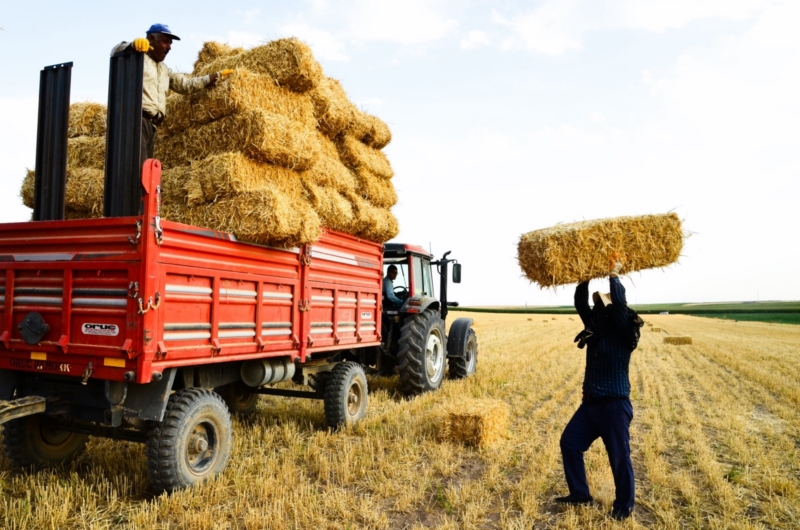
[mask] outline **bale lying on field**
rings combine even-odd
[[[661,328],[653,327],[652,328],[651,326],[650,331],[655,332],[661,332],[662,330]]]
[[[155,155],[167,168],[185,165],[212,155],[235,151],[239,151],[256,160],[271,163],[300,171],[308,169],[314,164],[319,148],[316,135],[299,124],[285,117],[258,110],[249,110],[242,113],[234,114],[201,126],[188,129],[181,133],[160,137],[156,143]]]
[[[565,224],[530,232],[521,236],[518,246],[518,262],[525,275],[530,281],[538,283],[542,288],[581,282],[607,276],[611,259],[620,256],[626,258],[622,274],[651,268],[664,267],[678,261],[682,249],[684,235],[676,213],[604,219]]]
[[[446,407],[443,414],[439,435],[440,440],[478,447],[487,447],[502,439],[507,434],[508,414],[508,407],[506,403],[500,400],[482,399],[466,399]]]
[[[195,75],[205,75],[227,69],[245,68],[253,72],[269,75],[279,86],[284,86],[296,92],[305,92],[315,87],[323,76],[322,69],[315,59],[309,47],[296,38],[286,38],[269,42],[269,43],[236,53],[221,54],[217,59],[207,62],[198,61]]]
[[[238,68],[233,74],[220,81],[211,89],[199,91],[188,96],[173,94],[167,98],[167,118],[163,125],[163,130],[168,134],[180,132],[190,127],[205,124],[232,114],[256,110],[283,117],[302,125],[309,130],[314,130],[317,125],[313,105],[307,96],[279,87],[271,77]]]
[[[689,336],[666,336],[663,340],[663,344],[682,345],[692,345],[692,338]]]
[[[80,102],[71,104],[69,109],[68,130],[68,137],[71,138],[81,136],[104,136],[106,129],[107,110],[106,106],[98,103],[88,102]]]

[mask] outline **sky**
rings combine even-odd
[[[463,267],[463,282],[451,288],[449,297],[465,305],[571,305],[574,286],[543,290],[523,277],[515,257],[520,234],[562,223],[619,216],[678,212],[688,236],[679,262],[667,268],[633,273],[623,279],[631,303],[800,300],[799,189],[800,183],[800,0],[351,0],[168,2],[142,5],[109,1],[47,2],[33,0],[0,6],[0,121],[0,222],[26,221],[31,215],[18,196],[25,169],[34,167],[39,71],[45,66],[73,60],[71,101],[107,101],[109,52],[116,43],[141,36],[153,22],[167,23],[179,37],[166,61],[173,70],[189,72],[203,42],[210,39],[248,48],[281,37],[296,36],[310,45],[326,74],[340,80],[355,104],[387,122],[394,138],[385,151],[394,167],[399,203],[393,210],[402,229],[395,241],[419,244],[439,256],[449,249]]]

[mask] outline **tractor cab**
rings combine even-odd
[[[449,338],[445,330],[445,321],[449,307],[459,306],[457,302],[447,302],[449,264],[453,262],[453,283],[461,283],[461,265],[448,258],[449,251],[439,260],[433,260],[433,255],[420,246],[387,242],[384,246],[384,275],[382,293],[382,342],[377,370],[384,374],[399,373],[402,391],[406,394],[412,395],[438,388],[447,372],[446,365],[449,361],[449,377],[462,378],[474,374],[477,361],[477,339],[471,327],[473,319],[459,318],[451,325]],[[439,275],[439,287],[434,282],[433,265]]]

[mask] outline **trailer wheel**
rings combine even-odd
[[[225,468],[229,459],[232,446],[232,429],[230,413],[219,395],[210,390],[197,388],[178,390],[170,397],[163,421],[149,431],[147,443],[148,473],[151,483],[156,490],[169,492],[191,486],[222,472]]]
[[[445,330],[444,323],[436,310],[429,309],[413,317],[408,317],[403,325],[400,333],[397,369],[400,375],[401,390],[407,397],[438,389],[441,385],[444,376],[446,355],[445,346]]]
[[[9,421],[4,427],[3,438],[4,451],[14,466],[18,468],[31,468],[38,469],[72,461],[84,451],[89,435],[71,432],[61,429],[58,424],[48,417],[41,414],[37,414]]]
[[[216,388],[215,390],[223,399],[231,413],[242,418],[249,416],[255,411],[258,402],[259,394],[250,391],[250,387],[240,381]]]
[[[449,373],[449,378],[454,379],[462,379],[471,376],[476,372],[478,351],[477,338],[475,331],[470,328],[467,340],[464,346],[463,357],[451,357],[448,359]]]
[[[342,362],[335,365],[326,381],[324,388],[324,406],[326,422],[330,428],[336,429],[353,424],[365,416],[368,402],[368,387],[366,378],[362,367],[354,362]]]

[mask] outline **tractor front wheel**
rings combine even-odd
[[[169,492],[191,486],[220,473],[225,469],[230,456],[232,445],[232,429],[230,413],[221,397],[210,389],[188,388],[176,392],[170,397],[163,421],[149,432],[147,443],[148,473],[151,483],[157,491]]]
[[[428,309],[413,317],[407,317],[400,333],[397,368],[400,375],[401,390],[407,397],[438,389],[441,385],[445,371],[446,352],[445,348],[446,340],[445,325],[436,309]]]
[[[448,358],[449,372],[449,378],[454,379],[462,379],[471,376],[476,372],[477,366],[477,360],[478,350],[477,337],[475,331],[470,328],[468,334],[467,342],[463,344],[463,350],[460,356],[456,356]]]

